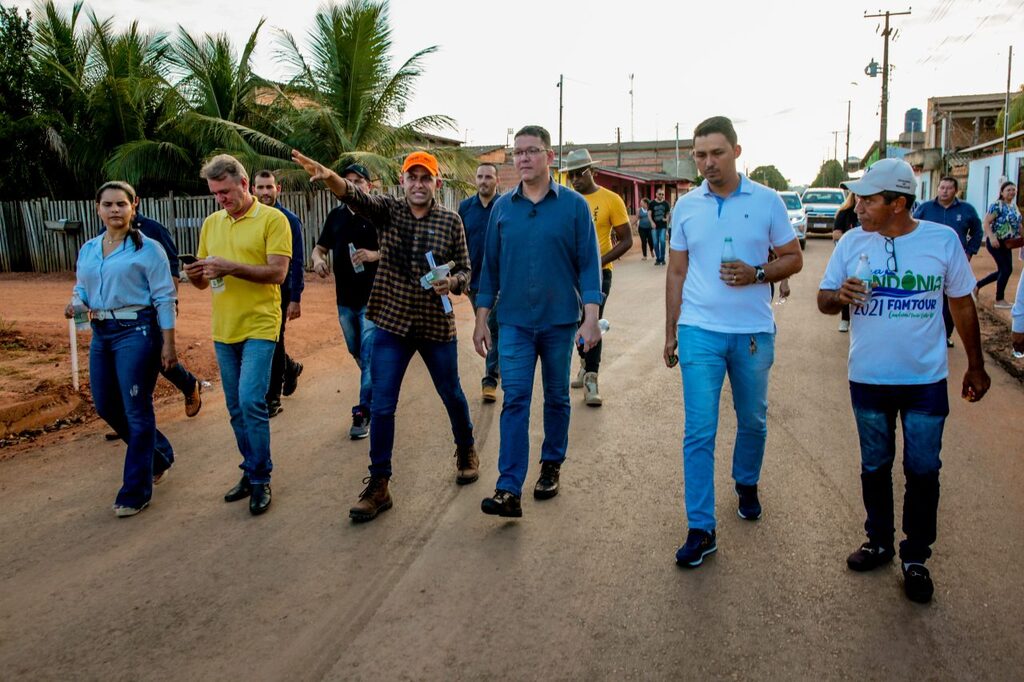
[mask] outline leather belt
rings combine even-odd
[[[124,320],[134,320],[138,319],[138,312],[147,309],[149,306],[136,305],[132,305],[110,310],[91,310],[90,315],[91,319],[100,321],[109,319]]]

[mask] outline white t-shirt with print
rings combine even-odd
[[[851,306],[851,338],[849,356],[849,381],[861,383],[887,385],[920,385],[938,382],[948,376],[947,352],[942,311],[942,296],[961,297],[970,294],[976,282],[956,232],[947,226],[922,220],[912,232],[893,239],[896,271],[889,271],[890,255],[886,249],[886,237],[857,227],[842,236],[833,252],[820,285],[822,290],[838,290],[846,279],[855,276],[861,254],[867,254],[873,275],[872,293],[864,307]]]
[[[671,222],[671,250],[688,251],[688,269],[684,284],[679,324],[696,326],[709,331],[741,334],[774,333],[775,327],[771,302],[771,292],[769,283],[732,287],[720,279],[721,258],[726,237],[731,237],[736,258],[752,266],[767,263],[769,247],[779,247],[796,239],[784,202],[776,191],[750,180],[741,174],[738,190],[724,200],[712,193],[706,180],[701,186],[683,196],[673,208]]]

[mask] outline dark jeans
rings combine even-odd
[[[920,385],[873,385],[850,382],[851,397],[860,440],[862,492],[866,513],[865,531],[870,542],[892,548],[895,533],[893,505],[892,468],[895,456],[895,435],[897,415],[901,420],[904,444],[903,465],[906,481],[902,526],[906,539],[900,543],[900,558],[906,562],[922,563],[932,555],[930,547],[936,539],[936,522],[939,494],[940,451],[945,419],[949,411],[946,379],[932,384]]]
[[[581,346],[577,345],[577,351],[582,359],[582,363],[586,372],[598,372],[600,364],[603,341],[599,341],[595,346],[588,351],[584,353]],[[599,308],[599,317],[603,317],[605,307],[611,288],[613,271],[608,269],[602,269],[602,290],[603,296],[602,303]]]
[[[97,412],[127,445],[122,485],[114,504],[139,508],[151,499],[153,476],[170,468],[174,459],[173,449],[165,436],[156,429],[152,398],[157,377],[162,339],[154,312],[150,309],[138,312],[138,319],[93,321],[89,358],[90,368],[90,387]]]
[[[654,246],[654,254],[655,258],[658,263],[664,263],[666,259],[666,229],[656,227],[653,232]]]
[[[194,375],[190,372],[179,362],[169,370],[164,370],[161,366],[160,374],[179,390],[183,394],[187,396],[192,393],[198,380]]]
[[[994,281],[996,284],[996,300],[999,301],[1005,300],[1005,289],[1013,271],[1012,250],[1002,245],[994,249],[986,238],[986,247],[996,264],[998,269],[977,282],[977,288],[980,289]]]
[[[497,387],[500,379],[500,371],[498,345],[499,331],[498,325],[496,317],[497,303],[491,309],[487,319],[487,325],[491,335],[491,345],[488,351],[485,361],[485,374],[481,382],[483,386],[488,386]],[[476,291],[469,291],[467,295],[475,312],[477,308],[476,303]]]
[[[267,402],[280,401],[286,372],[293,369],[296,363],[287,355],[285,347],[285,330],[287,319],[286,313],[289,302],[282,296],[282,314],[280,332],[274,351],[271,367],[270,381],[266,398]]]
[[[642,248],[642,254],[645,259],[648,255],[648,246],[652,255],[654,255],[655,251],[652,228],[647,228],[639,227],[638,230]]]
[[[370,475],[390,477],[392,473],[391,461],[394,442],[395,416],[400,389],[407,368],[414,354],[420,354],[449,416],[456,445],[466,447],[474,444],[473,429],[468,404],[459,381],[457,343],[455,339],[447,342],[436,342],[396,335],[378,327],[375,333],[372,360],[372,395],[370,434]]]

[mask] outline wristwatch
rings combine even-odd
[[[755,266],[755,279],[757,283],[764,283],[766,280],[766,274],[764,268],[761,266]]]

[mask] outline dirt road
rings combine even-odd
[[[830,243],[812,240],[791,300],[777,309],[779,332],[771,386],[768,448],[761,489],[766,515],[756,524],[736,518],[728,462],[736,423],[729,407],[721,412],[718,472],[719,551],[696,571],[682,571],[672,558],[684,535],[680,447],[682,423],[679,373],[662,365],[664,271],[632,254],[615,271],[601,381],[605,407],[588,410],[576,395],[562,495],[544,503],[525,498],[523,520],[507,522],[480,514],[479,501],[493,490],[498,441],[498,408],[480,404],[476,385],[483,363],[471,350],[468,303],[459,302],[461,365],[485,473],[476,485],[455,487],[450,429],[421,362],[414,360],[398,410],[393,509],[372,523],[352,526],[345,515],[365,476],[367,444],[343,438],[358,377],[337,346],[306,356],[302,385],[273,423],[274,506],[266,516],[251,518],[244,503],[225,504],[220,497],[237,479],[237,456],[220,393],[210,393],[200,418],[185,421],[176,404],[159,415],[179,460],[147,512],[118,521],[109,510],[119,479],[123,450],[94,433],[0,462],[0,679],[258,679],[698,679],[1011,679],[1024,667],[1021,566],[1024,561],[1024,429],[1021,385],[994,366],[991,395],[975,406],[954,398],[945,436],[939,538],[930,566],[937,584],[934,602],[924,608],[903,598],[896,565],[864,576],[848,572],[843,558],[862,541],[857,444],[845,376],[846,337],[812,303]],[[960,348],[951,352],[954,391],[965,366]],[[531,431],[534,448],[541,442],[539,385]]]

